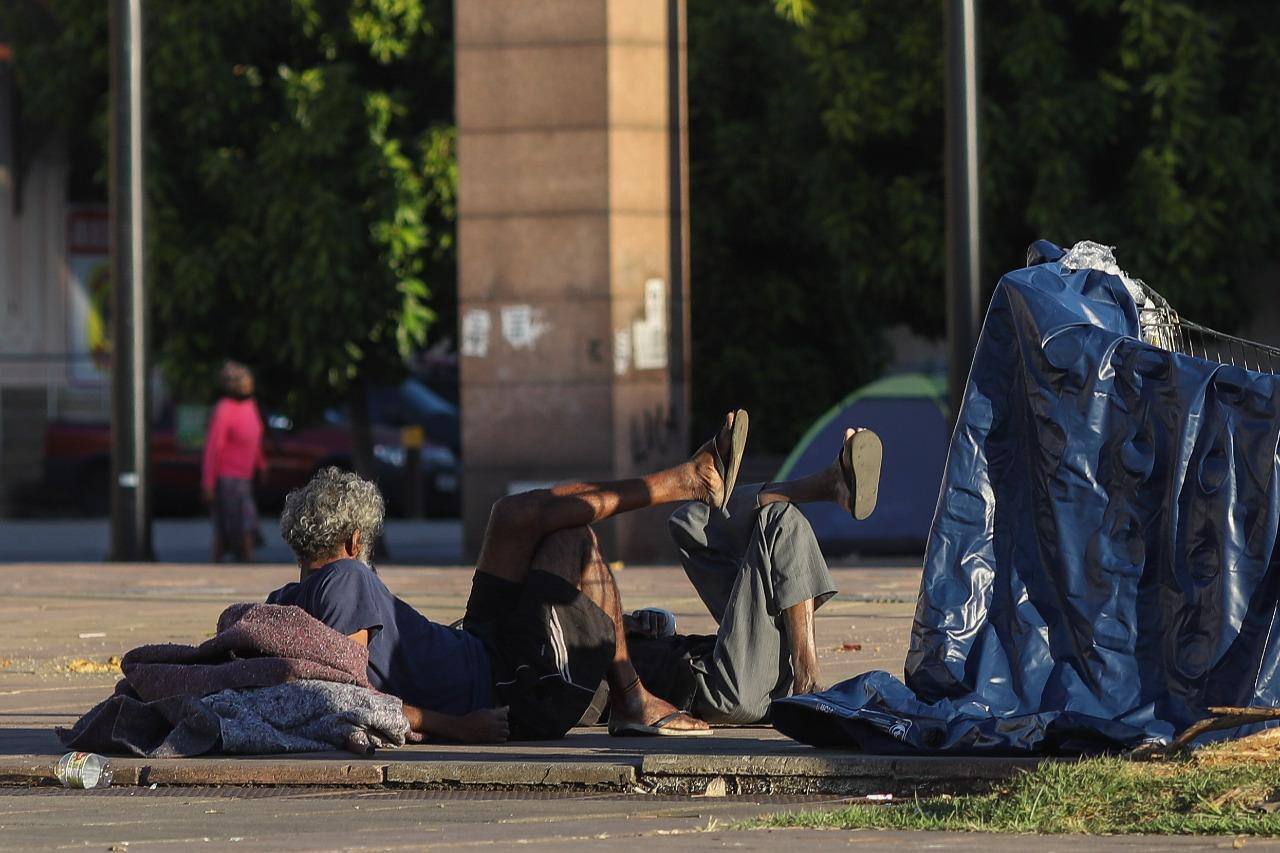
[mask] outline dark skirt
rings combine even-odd
[[[215,530],[225,547],[237,548],[247,535],[257,536],[259,521],[251,480],[222,477],[216,481],[215,498],[210,512]]]

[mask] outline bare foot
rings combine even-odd
[[[826,688],[820,684],[815,674],[803,673],[797,673],[793,681],[792,691],[792,695],[800,695],[823,692]]]
[[[644,725],[651,725],[666,716],[679,711],[675,706],[649,693],[637,679],[631,686],[621,692],[615,691],[611,694],[610,717],[612,724],[638,723]],[[710,727],[704,722],[686,713],[665,723],[663,728],[680,731],[692,730],[699,731],[709,731]]]
[[[852,512],[853,496],[849,489],[842,470],[843,444],[841,452],[836,459],[828,468],[832,484],[832,500],[847,512]],[[849,428],[845,430],[843,442],[846,444],[858,430]]]
[[[732,435],[735,412],[729,412],[719,433],[695,452],[690,462],[693,476],[692,489],[694,499],[715,507],[721,505],[724,492],[725,484],[716,460],[724,461],[728,459],[732,449]]]

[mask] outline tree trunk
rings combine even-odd
[[[364,376],[360,375],[351,383],[348,399],[352,439],[352,464],[356,473],[366,480],[375,481],[375,468],[372,429],[369,417],[368,394],[368,383]],[[374,544],[373,553],[374,560],[390,559],[390,550],[385,530],[383,534]]]
[[[352,445],[352,464],[355,472],[365,479],[372,481],[375,475],[374,464],[372,431],[369,415],[367,382],[362,374],[354,380],[349,389],[349,402]]]

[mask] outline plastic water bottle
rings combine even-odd
[[[59,761],[56,768],[56,776],[65,787],[87,789],[110,786],[113,773],[109,760],[96,754],[84,752],[72,752],[63,756]]]

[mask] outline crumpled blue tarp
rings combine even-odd
[[[1043,262],[1005,275],[992,296],[952,443],[927,552],[903,683],[884,672],[867,673],[815,695],[778,700],[771,709],[776,728],[799,741],[885,753],[1068,754],[1120,749],[1171,738],[1214,706],[1280,706],[1280,589],[1278,443],[1280,436],[1280,378],[1163,350],[1141,341],[1137,307],[1119,276],[1092,269],[1073,271],[1058,263],[1062,250],[1043,240],[1035,245]]]

